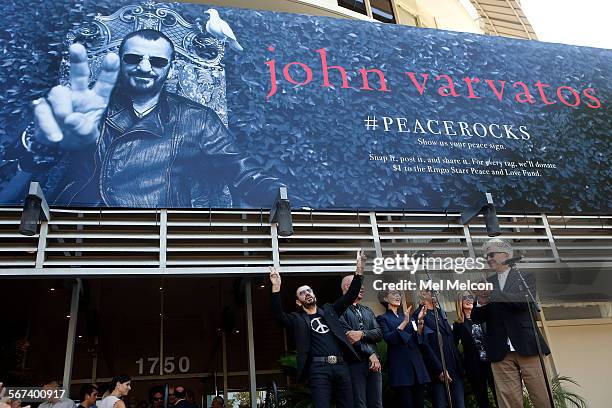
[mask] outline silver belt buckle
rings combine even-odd
[[[327,357],[327,363],[333,365],[337,363],[338,361],[337,357],[332,355]]]

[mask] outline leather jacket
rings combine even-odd
[[[169,207],[222,207],[241,205],[241,200],[254,207],[269,207],[273,202],[281,185],[278,179],[262,174],[260,167],[255,161],[239,152],[230,133],[213,110],[173,93],[162,91],[157,106],[143,118],[138,118],[134,112],[130,99],[116,93],[112,97],[104,119],[97,143],[77,152],[62,152],[63,157],[58,164],[63,170],[61,180],[51,181],[47,187],[50,192],[50,201],[56,205],[71,205],[160,208]],[[231,195],[229,204],[220,194]],[[209,194],[205,200],[195,195]]]
[[[312,329],[308,316],[303,310],[289,313],[284,312],[280,292],[272,292],[271,296],[271,308],[272,314],[276,320],[280,322],[283,326],[293,331],[297,352],[297,370],[296,375],[298,382],[306,380],[309,375],[311,360],[311,333]],[[343,352],[343,357],[349,362],[354,362],[359,361],[360,357],[355,349],[348,340],[345,334],[346,330],[338,316],[342,315],[357,297],[361,288],[362,280],[362,275],[355,275],[347,292],[339,298],[333,303],[328,303],[317,307],[322,314],[330,330],[336,339],[338,344]]]
[[[363,331],[363,338],[352,346],[358,351],[361,358],[366,362],[370,355],[377,352],[376,343],[382,340],[382,331],[372,310],[366,306],[358,304],[349,306],[340,319],[346,331],[352,330],[359,331]],[[357,314],[357,307],[361,315]]]

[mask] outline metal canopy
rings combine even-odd
[[[535,32],[521,8],[520,1],[516,0],[470,0],[480,15],[482,23],[482,27],[486,34],[526,39],[537,39]]]
[[[269,223],[266,211],[63,209],[53,209],[51,222],[42,222],[39,236],[29,237],[19,235],[18,228],[21,208],[0,208],[0,277],[69,276],[112,276],[201,275],[216,276],[266,274],[268,265],[274,264],[291,273],[345,273],[354,270],[355,249],[362,247],[369,251],[371,257],[431,250],[434,256],[480,256],[480,247],[487,238],[483,217],[477,217],[467,225],[460,224],[460,213],[439,214],[388,212],[293,212],[295,234],[290,237],[277,237],[275,225]],[[554,268],[560,265],[601,268],[610,268],[612,264],[612,216],[567,216],[547,214],[499,214],[503,238],[513,240],[515,249],[525,251],[524,267],[537,269]]]

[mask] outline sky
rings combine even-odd
[[[534,28],[539,40],[543,41],[586,46],[612,49],[612,0],[521,0],[521,4],[525,14]]]

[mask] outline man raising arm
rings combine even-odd
[[[295,292],[295,304],[300,309],[296,312],[288,313],[283,311],[280,297],[281,279],[278,269],[271,267],[270,278],[272,285],[272,312],[274,317],[286,327],[293,330],[297,351],[297,381],[309,380],[315,408],[329,408],[333,400],[339,408],[353,408],[352,388],[349,371],[344,359],[358,362],[359,356],[346,336],[346,331],[338,317],[357,299],[361,287],[366,258],[363,250],[357,251],[356,272],[346,293],[332,304],[328,303],[318,306],[316,296],[312,288],[307,285],[300,286]]]

